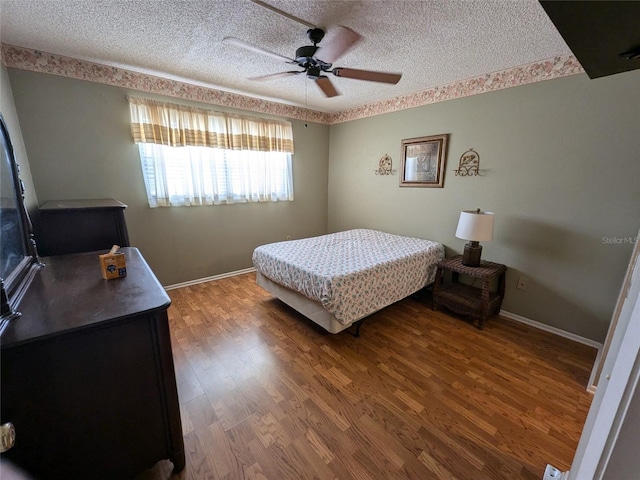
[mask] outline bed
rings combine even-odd
[[[257,284],[331,333],[338,333],[355,324],[359,327],[363,318],[416,292],[434,281],[437,263],[444,258],[444,246],[437,242],[366,229],[355,229],[321,236],[262,245],[254,250],[253,257]]]

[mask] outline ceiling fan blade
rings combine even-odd
[[[323,76],[316,79],[316,83],[323,92],[327,97],[335,97],[341,94],[336,90],[334,86],[328,77]]]
[[[262,1],[258,0],[250,0],[254,3],[265,8],[292,20],[308,27],[312,29],[315,28],[315,25],[311,23],[299,18],[270,5]]]
[[[223,43],[236,46],[242,48],[283,61],[290,63],[295,63],[295,61],[289,58],[271,51],[262,48],[239,39],[234,37],[225,37],[222,41]]]
[[[351,48],[362,38],[358,33],[347,27],[339,26],[336,35],[329,39],[324,45],[320,47],[317,53],[317,57],[321,59],[325,62],[331,64],[337,60]]]
[[[286,77],[299,74],[304,72],[304,70],[300,71],[291,71],[283,72],[272,74],[260,76],[250,77],[248,78],[249,80],[260,81],[268,80]]]
[[[332,71],[336,76],[354,79],[377,82],[393,84],[397,84],[401,78],[403,74],[354,69],[348,68],[342,68],[334,68]]]

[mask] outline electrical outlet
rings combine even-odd
[[[544,473],[543,480],[561,480],[564,476],[562,472],[558,469],[549,464],[547,464],[546,468]]]
[[[516,287],[517,289],[525,291],[527,290],[528,286],[529,279],[525,277],[519,277],[518,280]]]
[[[290,240],[291,238],[290,234],[289,236],[288,234],[286,237],[286,240]]]

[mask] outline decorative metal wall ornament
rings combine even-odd
[[[376,175],[392,175],[392,158],[386,154],[380,159],[378,169],[374,171]]]
[[[480,160],[479,153],[472,148],[463,153],[460,158],[458,169],[454,171],[456,176],[479,176],[480,174],[479,164]]]

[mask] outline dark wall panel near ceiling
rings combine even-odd
[[[597,78],[640,68],[640,1],[569,1],[541,0],[540,3],[590,78]],[[636,58],[627,59],[633,54],[623,55],[628,52],[635,52]]]

